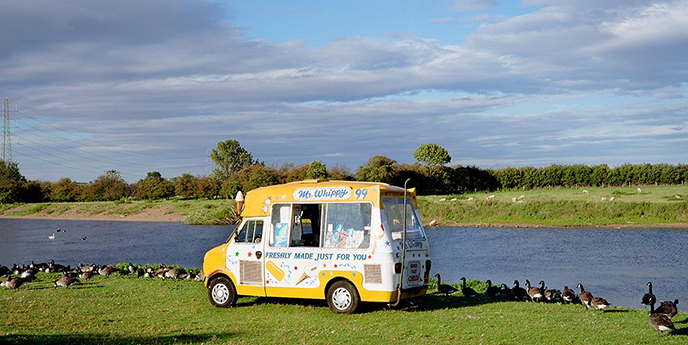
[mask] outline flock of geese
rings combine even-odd
[[[494,298],[503,297],[509,300],[530,300],[534,302],[543,302],[543,299],[551,302],[560,300],[566,304],[573,303],[577,298],[586,309],[592,308],[602,310],[612,305],[602,297],[594,297],[590,291],[586,291],[583,285],[579,283],[576,287],[581,290],[577,297],[575,291],[566,286],[561,293],[545,288],[545,282],[541,280],[538,286],[531,286],[530,280],[525,280],[526,288],[520,287],[517,279],[511,289],[503,282],[499,287],[493,286],[491,280],[486,280],[488,286],[484,295]],[[669,330],[676,330],[671,319],[678,313],[677,305],[680,300],[668,301],[660,301],[659,307],[655,309],[656,297],[652,291],[652,283],[648,281],[649,292],[643,295],[641,302],[645,307],[650,306],[649,324],[660,333]],[[466,278],[462,276],[460,290],[449,284],[442,284],[440,274],[437,272],[437,292],[447,295],[460,291],[465,297],[474,298],[480,294],[466,285]]]
[[[168,267],[163,264],[156,269],[151,266],[137,266],[130,263],[126,269],[121,269],[113,265],[98,265],[94,264],[88,265],[79,262],[77,267],[73,269],[69,266],[60,265],[55,263],[53,259],[49,262],[36,264],[32,261],[29,265],[24,265],[20,266],[15,263],[11,269],[5,266],[0,265],[0,277],[7,277],[0,285],[6,287],[11,290],[16,290],[21,286],[36,279],[37,272],[56,273],[63,273],[60,277],[52,283],[55,288],[60,287],[67,288],[80,282],[80,279],[85,280],[90,280],[94,275],[109,276],[116,273],[120,275],[134,275],[140,278],[150,278],[159,277],[164,280],[170,278],[176,281],[178,279],[192,279],[198,281],[203,281],[205,277],[202,272],[196,275],[181,268],[176,268]]]

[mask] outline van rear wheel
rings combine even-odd
[[[328,289],[327,296],[327,302],[329,307],[334,313],[345,314],[351,314],[355,312],[360,301],[357,290],[347,281],[337,281]]]
[[[232,283],[228,278],[224,277],[219,277],[212,280],[209,286],[208,294],[210,301],[213,306],[225,308],[230,307],[235,307],[237,298],[236,291]]]

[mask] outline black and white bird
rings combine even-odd
[[[587,309],[591,307],[591,301],[593,298],[592,292],[586,291],[581,283],[580,282],[577,286],[580,290],[579,297],[581,304],[585,306],[587,311]]]
[[[500,286],[500,294],[509,300],[515,300],[515,296],[513,292],[510,288],[508,288],[506,284],[502,283]]]
[[[562,298],[565,304],[566,303],[567,304],[573,302],[575,299],[576,294],[575,294],[574,290],[571,289],[567,286],[565,286],[563,291],[562,292]]]
[[[654,303],[650,305],[649,324],[654,328],[660,333],[664,331],[671,330],[675,330],[675,326],[671,320],[666,314],[662,313],[657,313],[654,307]]]
[[[519,286],[519,284],[518,280],[514,280],[514,286],[512,289],[512,291],[516,299],[528,299],[529,297],[528,292],[523,288]]]
[[[649,292],[643,295],[641,302],[641,304],[645,306],[645,307],[653,305],[656,303],[656,297],[653,293],[652,288],[652,284],[653,283],[649,282],[646,284],[649,288]]]
[[[543,293],[541,289],[537,287],[532,287],[530,281],[526,278],[525,283],[525,284],[527,288],[527,293],[531,300],[531,301],[535,302],[536,298],[538,302],[542,299],[543,295]],[[543,285],[544,287],[544,283],[543,281]]]
[[[590,302],[591,306],[596,309],[601,310],[602,310],[611,306],[612,305],[608,301],[603,298],[599,297],[593,297]]]
[[[488,279],[486,282],[488,285],[487,289],[486,290],[486,294],[490,297],[496,297],[500,295],[500,288],[493,286],[491,280]]]
[[[678,298],[674,301],[660,301],[660,306],[656,309],[654,311],[655,313],[659,313],[667,315],[669,318],[673,318],[677,313],[678,312],[677,305],[679,302]]]
[[[54,287],[56,288],[59,286],[66,288],[67,288],[72,285],[77,283],[80,281],[76,278],[74,278],[66,274],[62,274],[60,278],[59,279],[54,281]]]
[[[15,277],[10,279],[5,282],[4,281],[4,286],[11,290],[16,290],[22,285],[27,282],[27,280],[23,278],[19,277]]]
[[[473,298],[477,296],[478,295],[476,291],[475,290],[471,288],[466,286],[466,278],[464,277],[461,278],[462,284],[461,291],[464,296]]]
[[[441,283],[441,277],[439,273],[438,273],[434,276],[437,277],[437,289],[439,293],[443,293],[447,296],[458,291],[457,289],[450,285]]]

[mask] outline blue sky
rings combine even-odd
[[[352,172],[374,155],[384,155],[403,163],[413,163],[412,151],[430,141],[448,149],[454,164],[494,167],[561,164],[688,163],[688,53],[688,1],[589,0],[349,1],[242,1],[156,0],[144,1],[33,0],[1,3],[0,97],[14,101],[11,122],[13,156],[26,178],[54,181],[64,177],[87,182],[113,168],[132,183],[154,170],[169,178],[187,172],[204,176],[212,171],[208,153],[220,141],[233,138],[267,165],[292,163],[298,166],[318,159],[329,167],[339,164]]]

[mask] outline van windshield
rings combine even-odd
[[[404,208],[404,198],[386,198],[382,197],[382,202],[386,212],[384,212],[387,218],[387,222],[392,232],[393,239],[401,239],[403,230],[403,221],[404,217],[402,211]],[[421,221],[417,213],[412,206],[410,200],[407,200],[406,215],[407,224],[406,231],[406,238],[410,240],[426,239],[422,228]]]

